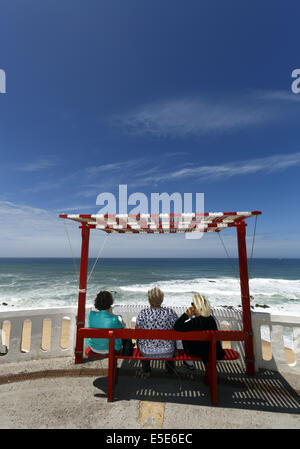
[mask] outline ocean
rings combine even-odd
[[[241,305],[238,260],[232,259],[114,259],[106,258],[99,260],[89,280],[87,292],[87,305],[92,305],[98,291],[104,289],[113,292],[115,303],[124,304],[128,303],[147,304],[147,291],[155,286],[161,287],[165,295],[164,305],[189,305],[195,291],[206,295],[213,306],[237,306]],[[65,258],[0,258],[0,311],[7,310],[69,306],[77,306],[79,259]],[[253,310],[296,315],[300,315],[300,259],[254,259],[249,263],[250,281],[250,292],[253,297],[251,303]],[[89,259],[89,274],[94,264],[95,259]]]

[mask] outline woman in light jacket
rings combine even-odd
[[[161,305],[165,296],[159,288],[155,288],[148,291],[148,298],[150,307],[142,309],[139,314],[136,321],[136,329],[157,329],[172,330],[175,322],[178,318],[176,314],[171,308],[163,307]],[[160,358],[173,358],[175,347],[175,341],[161,340],[138,340],[138,346],[143,357],[146,357],[159,359]],[[142,361],[142,374],[146,377],[150,376],[151,369],[149,360]],[[166,368],[169,373],[174,374],[174,361],[166,361]]]

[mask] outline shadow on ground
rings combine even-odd
[[[152,370],[151,377],[147,379],[135,376],[136,370],[141,369],[138,361],[124,360],[119,370],[118,382],[115,386],[114,395],[114,401],[137,400],[186,404],[206,406],[212,406],[209,387],[204,384],[204,367],[201,362],[197,362],[197,369],[191,373],[179,364],[176,365],[176,374],[170,375],[166,372],[162,361],[151,361]],[[295,414],[300,414],[300,405],[299,396],[282,376],[278,372],[267,370],[261,370],[253,377],[246,375],[237,362],[233,369],[231,364],[230,368],[225,363],[219,362],[218,371],[218,407]],[[107,377],[100,377],[94,380],[94,386],[102,391],[94,395],[98,397],[107,397]]]

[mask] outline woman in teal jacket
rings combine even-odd
[[[111,307],[113,303],[113,297],[111,293],[107,291],[100,291],[96,297],[94,305],[97,311],[92,311],[89,313],[88,324],[88,328],[106,328],[117,329],[123,327],[122,323],[117,316],[112,313]],[[109,351],[109,343],[108,339],[92,338],[88,338],[86,341],[87,345],[95,352],[102,354],[107,354]],[[114,339],[114,348],[116,351],[120,351],[122,347],[122,339]]]

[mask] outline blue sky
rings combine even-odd
[[[258,219],[255,253],[256,257],[300,257],[299,218],[299,186],[300,148],[299,144],[300,96],[291,93],[292,71],[300,67],[298,39],[300,7],[296,1],[290,1],[288,7],[283,1],[204,1],[101,1],[64,0],[60,2],[30,0],[1,2],[0,29],[0,68],[6,72],[6,94],[0,94],[0,149],[1,153],[0,180],[0,240],[1,256],[70,256],[63,223],[57,218],[59,213],[96,213],[96,196],[102,192],[117,193],[119,184],[128,184],[128,193],[141,192],[150,197],[151,192],[205,192],[205,211],[261,210],[264,214]],[[196,243],[177,236],[111,236],[104,251],[105,256],[197,257],[225,256],[216,235],[206,235]],[[235,231],[226,230],[222,234],[232,256],[236,255]],[[75,254],[79,252],[79,230],[71,222],[68,227]],[[95,255],[104,235],[100,232],[92,239],[91,255]],[[248,233],[251,244],[254,220],[249,220]]]

